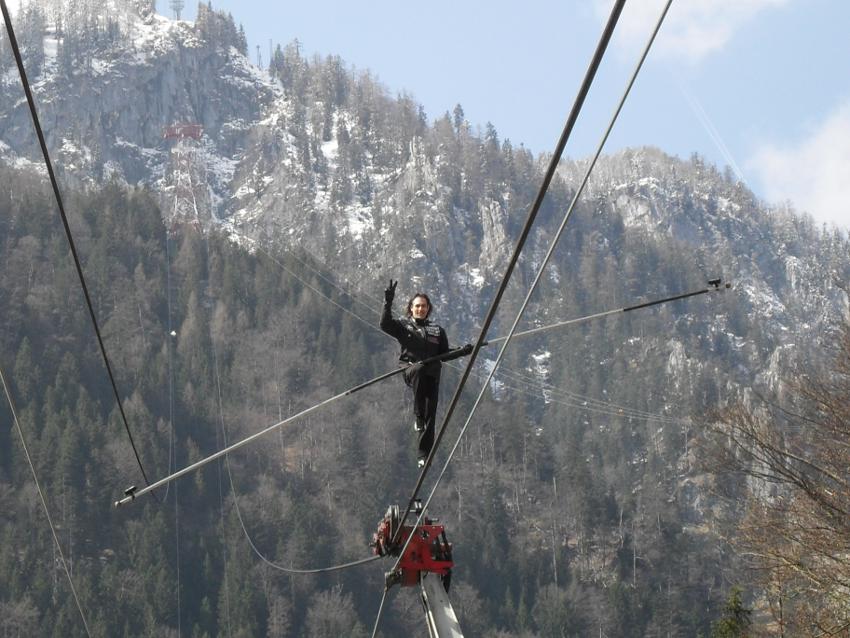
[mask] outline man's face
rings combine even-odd
[[[422,297],[415,297],[412,302],[411,307],[412,316],[416,319],[423,319],[427,317],[429,310],[429,305],[426,299]]]

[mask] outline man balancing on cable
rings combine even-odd
[[[418,362],[450,352],[447,336],[443,328],[430,322],[428,318],[433,308],[428,295],[418,292],[408,301],[405,319],[396,319],[391,315],[397,281],[391,281],[385,291],[385,300],[380,325],[382,330],[396,339],[402,348],[399,357],[400,365],[408,366],[402,374],[406,384],[413,390],[415,419],[414,428],[418,434],[418,466],[423,467],[431,450],[434,440],[441,362],[437,361],[423,365]],[[443,362],[471,354],[473,347],[470,343],[446,355]]]

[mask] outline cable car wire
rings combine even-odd
[[[0,378],[22,446],[26,460],[28,464],[46,517],[50,528],[54,543],[59,554],[61,564],[68,580],[73,598],[80,615],[86,634],[91,638],[91,633],[77,592],[54,525],[50,514],[49,509],[27,446],[24,434],[17,415],[17,411],[12,396],[1,367],[0,368]]]
[[[550,162],[539,190],[525,222],[521,233],[507,267],[501,283],[493,300],[466,366],[418,479],[412,495],[391,542],[393,544],[397,543],[406,520],[413,508],[416,499],[446,430],[449,421],[458,402],[501,300],[552,179],[556,171],[565,147],[605,53],[625,4],[625,0],[616,0],[588,68]],[[383,599],[371,634],[374,638],[380,623]],[[409,535],[393,568],[394,572],[413,535]],[[509,338],[502,347],[502,353],[509,342]],[[417,520],[417,526],[422,517],[421,513]],[[481,391],[486,391],[486,382]]]
[[[121,419],[130,442],[137,463],[146,484],[150,484],[130,429],[102,337],[75,244],[72,235],[58,183],[49,154],[32,93],[8,9],[5,0],[0,0],[0,4],[11,46],[28,104],[33,125],[35,129],[67,239],[72,255],[91,321],[96,335],[100,350],[110,381],[113,393],[120,413]],[[157,501],[161,502],[158,496],[154,495]]]
[[[419,525],[466,431],[471,420],[485,393],[490,381],[504,354],[535,289],[538,284],[570,217],[608,138],[660,29],[673,0],[668,0],[664,7],[609,123],[607,128],[600,141],[593,159],[588,166],[580,186],[576,192],[558,230],[552,240],[546,255],[538,269],[537,274],[515,319],[489,375],[470,412],[442,469],[425,502],[419,511],[414,527]],[[401,550],[392,570],[396,569],[411,539],[409,536]],[[634,306],[633,309],[648,307],[653,304],[650,302]],[[705,290],[697,293],[689,293],[675,298],[683,298],[709,291]],[[429,468],[427,461],[422,474]],[[432,449],[429,462],[436,450]],[[411,505],[416,497],[415,492]]]
[[[416,499],[453,413],[478,355],[518,260],[558,166],[567,142],[589,91],[625,4],[625,0],[616,0],[581,85],[540,187],[523,226],[521,233],[495,296],[488,311],[468,362],[450,403],[427,459],[426,460],[404,514],[400,519],[403,523],[412,511]],[[397,542],[401,527],[400,525],[392,542]]]

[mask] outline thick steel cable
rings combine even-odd
[[[0,368],[0,378],[19,436],[26,460],[28,464],[46,517],[52,534],[54,543],[57,549],[63,569],[67,577],[75,604],[79,612],[86,634],[91,638],[91,634],[71,574],[55,529],[43,491],[39,482],[35,468],[28,450],[24,434],[18,418],[14,401],[1,367]]]
[[[29,107],[32,121],[36,132],[68,242],[89,313],[96,335],[103,361],[106,367],[115,399],[136,460],[146,485],[150,485],[131,432],[104,344],[75,244],[72,235],[58,183],[53,168],[24,65],[5,0],[0,0],[0,4],[10,42]]]
[[[391,542],[397,543],[405,522],[413,507],[457,403],[481,348],[512,273],[556,171],[565,147],[611,38],[620,15],[625,4],[625,0],[617,0],[612,10],[578,93],[539,190],[527,218],[496,295],[487,314],[483,325],[435,440],[419,476],[415,487],[404,514],[400,519],[400,524]],[[409,535],[391,571],[395,571],[411,540],[413,535]],[[373,638],[379,626],[383,604],[383,598],[373,629]],[[422,518],[423,509],[417,519],[416,526]],[[482,388],[482,394],[486,391],[489,381]],[[494,366],[489,376],[490,379],[497,366]],[[503,347],[502,352],[509,342],[509,338]],[[460,438],[452,450],[457,448]]]
[[[529,212],[501,283],[493,300],[460,381],[453,396],[431,449],[418,479],[411,498],[408,503],[400,525],[392,541],[396,543],[404,522],[411,512],[428,471],[467,381],[494,317],[526,241],[558,166],[565,147],[591,86],[625,4],[625,0],[616,0],[583,80],[536,197]]]
[[[439,475],[414,524],[414,528],[419,525],[470,423],[505,352],[534,291],[541,278],[568,221],[597,161],[635,81],[662,25],[673,0],[668,0],[657,22],[600,142],[596,152],[572,201],[556,234],[553,238],[546,255],[539,268],[536,276],[517,315],[486,381],[473,406]],[[396,569],[411,539],[408,537],[391,571]],[[652,302],[636,305],[634,309],[651,306]],[[703,293],[691,293],[677,297],[681,298]]]

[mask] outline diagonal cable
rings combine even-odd
[[[425,503],[419,513],[414,528],[419,525],[462,439],[475,412],[488,388],[491,379],[505,352],[534,291],[541,278],[567,223],[584,188],[619,115],[670,7],[672,0],[668,0],[644,49],[617,107],[601,140],[594,156],[554,238],[551,243],[546,255],[539,268],[536,276],[518,313],[494,364],[450,453]],[[394,566],[393,571],[397,568],[406,548],[410,541],[410,536],[404,545]],[[640,304],[634,308],[645,307],[649,304]]]
[[[26,459],[31,471],[34,482],[58,552],[62,566],[67,578],[77,608],[79,612],[87,635],[92,637],[72,578],[48,508],[47,503],[36,473],[17,414],[11,392],[6,382],[5,376],[0,367],[0,378],[20,439]]]
[[[327,573],[346,569],[374,561],[384,557],[376,555],[342,564],[319,568],[287,568],[267,558],[254,543],[248,531],[243,518],[231,469],[229,454],[224,454],[224,462],[237,517],[244,535],[249,545],[257,557],[268,566],[284,573],[295,574],[308,574]],[[224,448],[228,448],[227,431],[223,405],[223,399],[218,352],[214,337],[211,333],[210,340],[213,357],[218,411],[221,435]],[[206,240],[207,264],[210,264],[210,253],[208,236]],[[211,273],[208,272],[208,280],[212,280]]]
[[[580,112],[611,38],[625,4],[625,0],[616,0],[586,73],[552,157],[540,188],[528,215],[519,239],[510,260],[504,276],[486,317],[470,357],[419,477],[409,502],[391,543],[397,543],[405,522],[413,507],[438,447],[480,350],[500,302],[537,215],[556,171],[565,147]],[[384,593],[373,630],[373,638],[376,634],[380,621],[386,591]],[[413,535],[406,540],[392,571],[395,571]],[[417,526],[426,510],[422,509],[416,523]],[[509,342],[509,337],[502,349],[502,353]],[[487,381],[482,388],[486,391]]]
[[[428,457],[418,479],[411,498],[403,515],[400,520],[404,522],[410,514],[439,445],[481,348],[520,255],[558,166],[565,147],[605,53],[626,0],[617,0],[615,3],[580,87],[564,128],[551,159],[542,183],[525,222],[521,233],[499,288],[483,323],[481,330],[461,379],[454,394]],[[402,525],[400,525],[392,542],[397,542]]]
[[[101,334],[78,254],[75,246],[58,184],[49,154],[18,44],[5,0],[0,0],[0,5],[11,45],[27,100],[32,120],[39,142],[68,242],[89,313],[97,338],[103,360],[106,367],[115,399],[136,460],[146,484],[150,485],[131,432]]]

